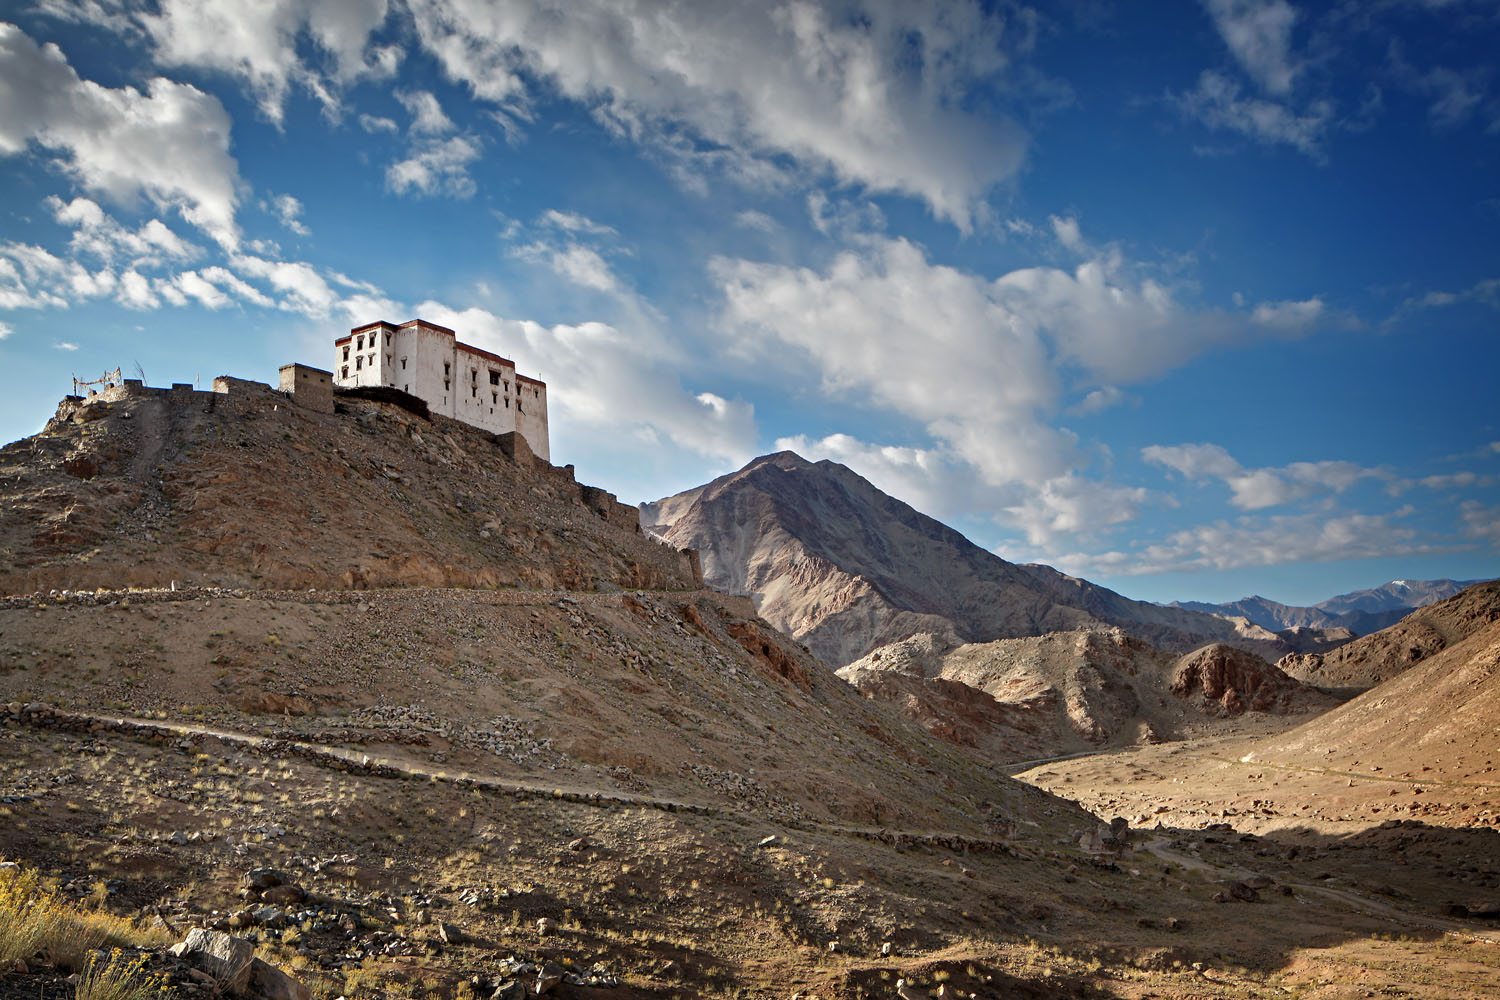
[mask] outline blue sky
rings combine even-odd
[[[287,360],[329,365],[334,336],[374,319],[437,321],[549,382],[553,457],[633,503],[677,492],[781,447],[842,462],[1008,559],[1046,562],[1144,599],[1228,600],[1256,592],[1295,604],[1393,579],[1500,574],[1500,19],[1494,0],[1396,0],[1312,6],[1276,0],[1103,4],[593,2],[488,4],[477,0],[43,0],[5,7],[0,46],[0,438],[36,432],[71,382],[119,366],[158,385],[231,374],[270,381]]]

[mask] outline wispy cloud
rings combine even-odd
[[[1234,131],[1258,142],[1273,145],[1288,145],[1320,162],[1325,159],[1323,144],[1334,118],[1334,106],[1330,100],[1313,100],[1299,111],[1283,101],[1243,95],[1241,86],[1218,72],[1206,70],[1200,75],[1196,88],[1171,98],[1183,114],[1211,128]]]
[[[1350,514],[1335,516],[1308,514],[1221,520],[1174,532],[1163,542],[1125,551],[1119,550],[1096,554],[1075,553],[1058,557],[1054,563],[1066,572],[1091,576],[1138,576],[1172,572],[1218,571],[1302,563],[1315,563],[1407,555],[1438,550],[1438,545],[1421,540],[1418,531],[1402,522],[1416,512],[1411,507],[1384,514]]]
[[[1288,94],[1301,67],[1292,53],[1292,32],[1298,17],[1297,10],[1284,0],[1203,0],[1205,5],[1225,43],[1241,66],[1267,92],[1280,95]]]
[[[1230,488],[1232,505],[1240,509],[1249,511],[1282,505],[1322,493],[1342,493],[1364,479],[1388,480],[1392,475],[1385,470],[1367,468],[1345,461],[1294,462],[1280,467],[1245,468],[1219,445],[1198,443],[1169,446],[1154,445],[1141,449],[1144,461],[1173,470],[1193,481],[1220,480]]]

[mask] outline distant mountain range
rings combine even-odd
[[[812,463],[788,451],[756,459],[740,470],[702,486],[640,507],[643,530],[675,546],[696,548],[701,554],[705,578],[713,587],[753,598],[761,616],[836,667],[849,663],[877,648],[925,632],[955,644],[1038,635],[1056,631],[1117,626],[1161,649],[1183,652],[1214,642],[1230,643],[1273,660],[1287,652],[1326,649],[1318,634],[1301,634],[1292,642],[1254,624],[1189,609],[1137,601],[1045,566],[1012,564],[971,543],[958,532],[887,495],[843,465],[828,461]]]
[[[1396,623],[1416,609],[1450,597],[1481,580],[1460,581],[1440,579],[1424,581],[1396,580],[1378,587],[1340,595],[1307,607],[1290,606],[1259,596],[1218,604],[1199,602],[1173,602],[1165,606],[1224,616],[1242,618],[1273,632],[1296,628],[1334,629],[1345,628],[1359,635],[1365,635]]]

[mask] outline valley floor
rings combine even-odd
[[[8,599],[0,617],[0,857],[43,872],[83,905],[141,918],[173,936],[203,925],[254,939],[259,954],[308,983],[317,998],[478,1000],[545,960],[574,974],[554,994],[564,999],[945,997],[1119,1000],[1214,998],[1500,997],[1495,921],[1451,913],[1495,897],[1500,841],[1490,787],[1411,783],[1418,776],[1321,774],[1241,761],[1246,743],[1201,741],[1049,762],[1024,777],[1133,828],[1127,845],[1101,845],[1098,817],[1008,778],[978,755],[939,742],[851,690],[794,646],[706,594],[676,591],[572,596],[553,592],[390,591],[318,594],[198,592]],[[271,907],[241,897],[241,877],[262,866],[279,869],[307,894],[305,902]],[[0,979],[0,997],[33,983],[14,972]]]

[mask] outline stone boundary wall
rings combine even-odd
[[[521,799],[541,799],[605,808],[643,808],[708,816],[721,816],[739,811],[735,808],[600,791],[559,789],[493,778],[450,774],[434,769],[397,766],[372,759],[366,754],[284,738],[267,737],[183,724],[161,724],[124,717],[67,711],[41,702],[12,702],[0,707],[0,723],[56,731],[89,734],[112,734],[189,753],[208,752],[216,744],[234,746],[242,751],[272,759],[300,758],[316,766],[354,775],[386,779],[431,781]],[[1016,857],[1028,857],[1007,841],[950,834],[861,827],[777,817],[773,824],[782,828],[847,836],[895,846],[939,848],[961,853],[984,852]]]
[[[639,534],[641,533],[638,510],[632,506],[620,503],[616,495],[600,488],[579,485],[580,496],[584,504],[597,513],[606,521]]]
[[[653,596],[680,601],[695,601],[706,598],[736,618],[758,618],[750,598],[727,595],[711,589],[644,591],[638,590],[604,591],[444,588],[399,588],[368,590],[320,589],[300,590],[260,590],[214,587],[169,588],[114,590],[58,590],[0,597],[0,610],[41,609],[58,606],[104,606],[188,602],[210,599],[262,600],[313,605],[370,604],[385,596],[403,597],[419,589],[428,593],[439,592],[478,598],[495,605],[532,606],[563,604],[622,607],[633,596]]]

